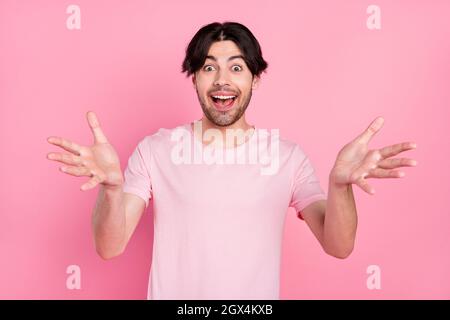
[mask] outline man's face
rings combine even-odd
[[[218,126],[228,126],[233,124],[241,118],[245,111],[251,99],[252,89],[256,89],[259,81],[258,77],[253,77],[245,62],[242,57],[242,53],[233,41],[227,40],[224,41],[214,42],[209,49],[207,57],[201,69],[195,73],[192,79],[197,92],[198,98],[205,116],[213,123]]]

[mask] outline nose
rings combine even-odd
[[[223,86],[229,84],[229,80],[227,72],[225,72],[221,71],[217,72],[217,75],[214,81],[214,85],[217,86]]]

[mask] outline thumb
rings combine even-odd
[[[366,144],[368,144],[373,137],[382,127],[384,123],[384,118],[382,117],[377,117],[376,119],[372,121],[372,122],[366,130],[357,137],[357,140]]]
[[[91,128],[94,138],[94,142],[97,143],[108,143],[108,141],[101,128],[98,119],[96,115],[93,111],[88,111],[86,115],[89,126]]]

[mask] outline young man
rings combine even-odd
[[[86,190],[101,185],[92,220],[97,252],[106,260],[123,252],[144,210],[152,198],[154,217],[154,243],[148,295],[149,299],[279,299],[279,273],[282,236],[285,215],[289,206],[294,207],[299,217],[305,221],[327,254],[345,259],[353,250],[357,224],[357,214],[352,189],[354,183],[371,195],[375,190],[367,183],[368,178],[399,178],[403,173],[392,168],[416,165],[413,160],[404,158],[388,159],[396,154],[416,147],[413,143],[396,144],[377,150],[368,150],[368,142],[383,124],[383,117],[376,118],[364,132],[342,148],[330,173],[328,195],[323,192],[310,161],[298,144],[279,138],[278,133],[260,130],[246,122],[245,112],[251,100],[252,90],[257,88],[261,74],[267,67],[258,42],[249,29],[238,23],[210,23],[199,30],[188,45],[182,71],[190,75],[204,114],[201,119],[170,129],[164,128],[140,141],[134,151],[123,174],[117,154],[103,133],[95,114],[88,111],[87,117],[95,142],[91,147],[80,146],[64,138],[52,137],[48,141],[67,150],[71,154],[51,153],[48,158],[66,163],[63,171],[71,175],[93,177],[80,188]]]

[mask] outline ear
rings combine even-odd
[[[252,89],[257,89],[259,86],[260,81],[260,77],[258,76],[254,76],[252,83]]]
[[[196,88],[196,82],[195,73],[192,77],[192,79],[193,87]]]

